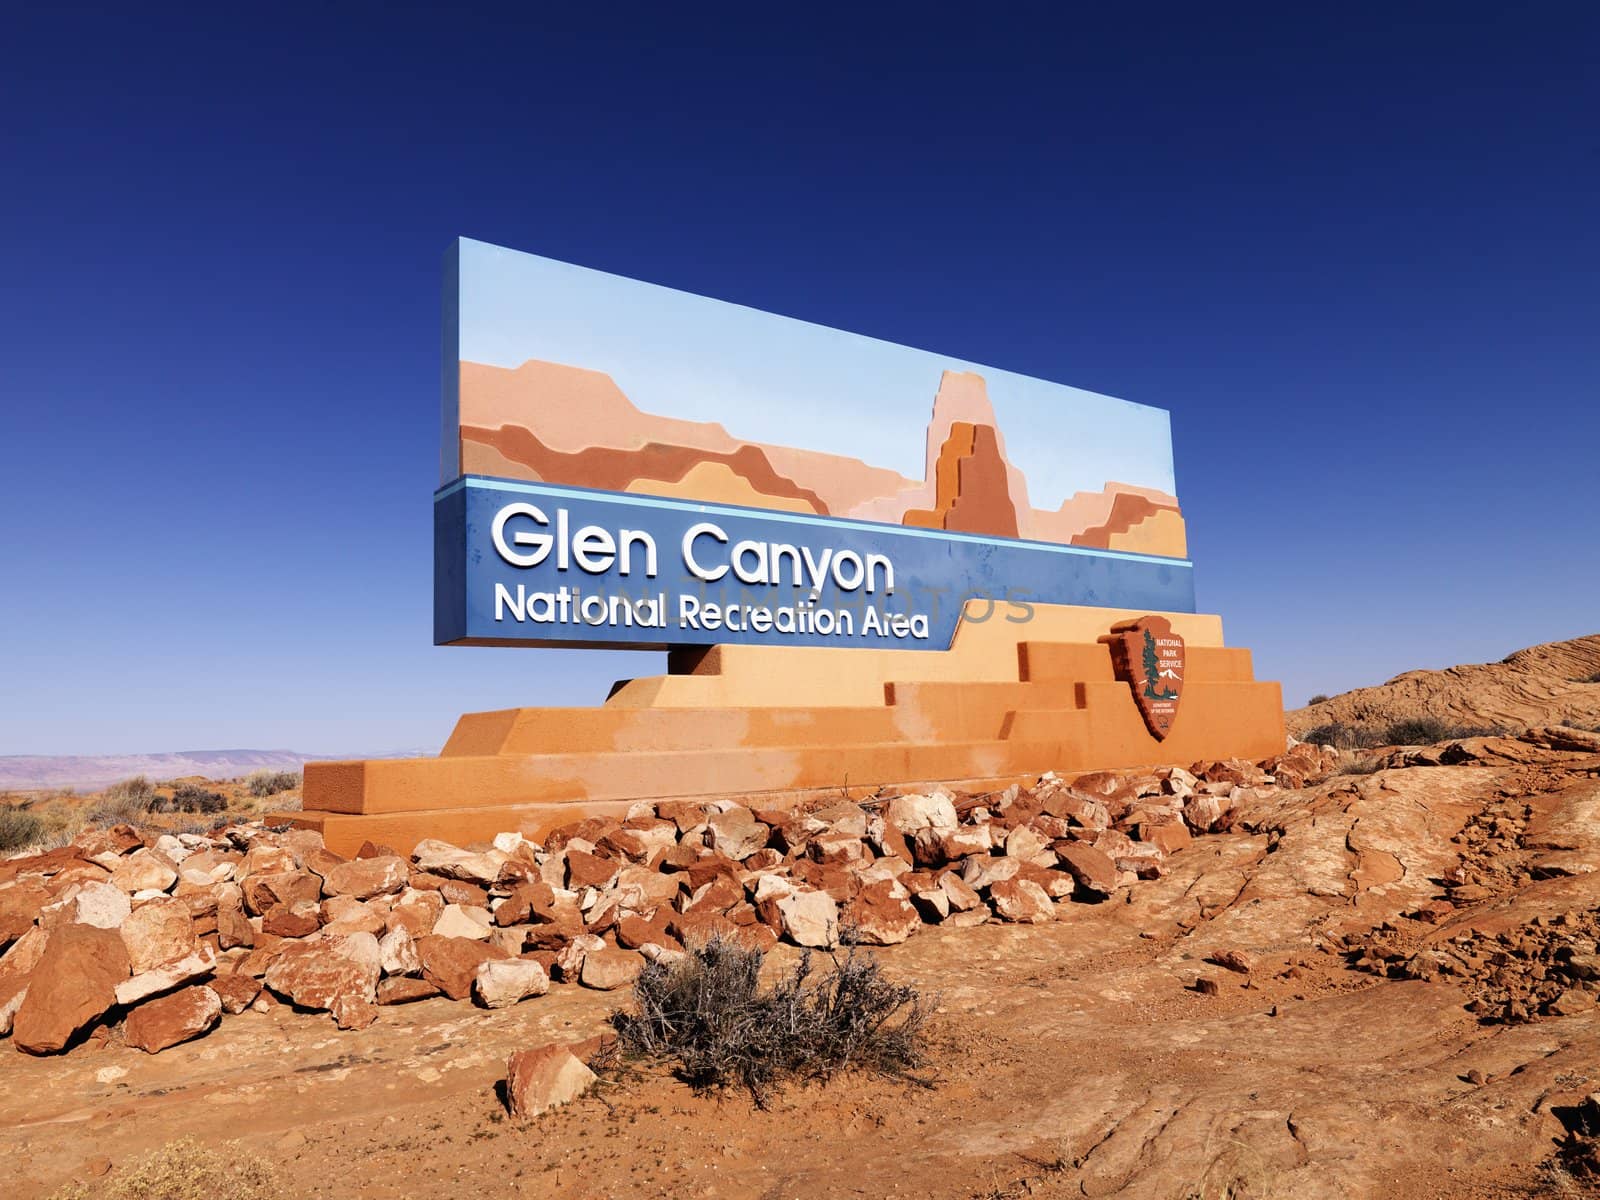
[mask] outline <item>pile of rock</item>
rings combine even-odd
[[[0,1032],[29,1054],[58,1053],[84,1036],[115,1037],[151,1053],[204,1034],[228,1014],[282,1004],[329,1013],[341,1028],[365,1028],[384,1006],[440,995],[499,1008],[545,992],[553,979],[607,990],[629,985],[648,960],[671,959],[688,943],[720,934],[768,947],[779,940],[821,948],[845,938],[879,946],[903,941],[924,926],[1051,921],[1063,903],[1102,900],[1138,879],[1160,876],[1165,858],[1198,834],[1225,829],[1245,789],[1303,782],[1331,770],[1336,755],[1304,744],[1268,763],[1222,762],[1136,773],[1043,776],[1034,787],[978,796],[936,792],[779,810],[722,802],[641,803],[621,819],[597,817],[554,831],[541,846],[513,833],[469,849],[425,840],[408,858],[369,843],[349,860],[326,849],[315,832],[234,825],[204,835],[143,834],[126,825],[90,832],[64,848],[0,863]]]
[[[1388,977],[1455,982],[1472,998],[1466,1008],[1486,1023],[1523,1023],[1544,1017],[1573,1015],[1594,1009],[1600,993],[1600,912],[1575,909],[1549,918],[1538,916],[1525,926],[1491,932],[1473,927],[1417,949],[1406,947],[1393,924],[1343,946],[1356,968]]]

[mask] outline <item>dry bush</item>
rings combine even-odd
[[[215,814],[226,810],[227,802],[221,793],[189,783],[175,785],[173,794],[170,798],[158,796],[150,803],[150,812],[175,812]]]
[[[1376,725],[1357,723],[1332,722],[1307,731],[1299,737],[1301,741],[1349,750],[1360,750],[1393,745],[1427,745],[1473,737],[1506,736],[1509,730],[1495,726],[1476,726],[1451,722],[1434,716],[1422,716]]]
[[[263,798],[273,796],[279,793],[296,789],[301,786],[301,773],[293,771],[273,771],[264,769],[253,772],[246,779],[246,786],[252,797]]]
[[[1319,693],[1310,698],[1308,702],[1308,706],[1327,702],[1330,698],[1329,694]]]
[[[1474,737],[1490,737],[1506,735],[1508,731],[1502,727],[1492,726],[1476,726],[1451,722],[1433,716],[1424,716],[1394,722],[1387,727],[1383,735],[1387,744],[1400,745],[1428,745]]]
[[[56,1192],[49,1200],[274,1200],[287,1194],[271,1163],[231,1142],[213,1150],[189,1137],[162,1146],[133,1166],[93,1185],[74,1183]]]
[[[1575,682],[1600,684],[1600,670],[1578,679]]]
[[[1382,744],[1375,732],[1362,725],[1350,725],[1337,721],[1310,729],[1299,735],[1299,740],[1340,749],[1367,749]]]
[[[59,798],[48,801],[34,810],[45,828],[40,842],[47,848],[56,848],[71,842],[83,828],[86,814],[81,806]]]
[[[141,775],[110,785],[84,816],[88,823],[103,827],[121,823],[137,823],[159,798],[154,785],[145,776]]]
[[[147,806],[156,794],[156,787],[144,774],[114,783],[103,792],[103,801],[110,805],[132,805]]]
[[[31,846],[43,840],[46,835],[45,823],[37,815],[25,807],[6,805],[0,808],[0,853],[8,853]]]
[[[839,1071],[854,1068],[925,1083],[910,1073],[925,1062],[924,1029],[931,1007],[912,987],[888,982],[876,961],[853,950],[843,959],[832,955],[829,970],[813,981],[811,952],[806,951],[792,970],[765,991],[758,983],[765,953],[714,937],[669,967],[648,963],[634,985],[635,1013],[618,1011],[610,1015],[623,1053],[674,1063],[677,1075],[698,1088],[713,1089],[735,1084],[748,1088],[757,1106],[764,1108],[774,1086],[791,1079],[827,1079]]]

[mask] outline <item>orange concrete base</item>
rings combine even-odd
[[[322,830],[330,848],[348,855],[367,839],[407,852],[422,838],[439,837],[462,845],[513,829],[536,839],[556,826],[602,812],[623,812],[637,800],[734,796],[784,804],[818,792],[855,794],[932,783],[998,785],[1044,773],[1274,755],[1285,747],[1280,686],[1254,681],[1249,651],[1224,647],[1217,617],[1164,613],[1187,642],[1187,678],[1177,722],[1164,742],[1148,733],[1127,683],[1115,679],[1108,647],[1095,641],[1116,622],[1146,614],[1103,609],[1035,607],[1034,619],[1019,624],[969,605],[949,652],[723,646],[671,655],[667,676],[624,682],[600,708],[514,709],[464,715],[438,758],[307,763],[303,811],[280,818]]]

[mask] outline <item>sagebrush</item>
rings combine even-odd
[[[1457,723],[1433,716],[1424,716],[1383,723],[1343,722],[1336,721],[1308,730],[1299,736],[1300,740],[1341,749],[1360,750],[1389,745],[1426,745],[1472,737],[1504,736],[1509,732],[1506,728],[1494,726],[1479,726]]]
[[[231,1142],[216,1149],[205,1147],[192,1138],[184,1138],[164,1146],[126,1169],[93,1184],[73,1183],[55,1193],[50,1200],[276,1200],[288,1194],[271,1163]]]
[[[150,803],[149,810],[153,812],[174,812],[215,814],[224,811],[228,804],[221,793],[189,783],[175,785],[172,797],[156,796]]]
[[[113,784],[105,790],[97,802],[85,815],[88,822],[102,827],[122,823],[136,823],[158,799],[156,787],[147,777],[140,775]]]
[[[247,789],[253,797],[264,798],[299,788],[301,784],[301,773],[296,771],[274,771],[262,769],[252,773],[246,778]]]
[[[774,1087],[787,1080],[826,1079],[842,1070],[857,1069],[926,1083],[912,1073],[926,1062],[925,1027],[932,1005],[911,986],[888,981],[875,960],[852,949],[845,957],[831,956],[829,968],[814,979],[812,953],[805,951],[795,966],[766,989],[759,984],[765,953],[714,937],[670,966],[648,963],[634,985],[635,1012],[617,1011],[610,1016],[623,1053],[673,1063],[678,1076],[697,1088],[714,1089],[734,1085],[748,1089],[758,1106],[764,1107]]]
[[[38,815],[22,807],[7,806],[0,807],[0,853],[7,853],[30,846],[42,840],[46,832],[44,823]]]

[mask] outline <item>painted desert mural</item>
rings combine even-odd
[[[1028,480],[1009,456],[983,374],[947,369],[929,383],[931,410],[925,429],[906,428],[906,437],[925,440],[924,471],[919,478],[848,456],[742,439],[721,423],[674,419],[643,411],[606,372],[537,359],[506,367],[462,359],[459,365],[459,472],[785,511],[1183,558],[1187,551],[1184,519],[1174,494],[1112,481],[1099,490],[1074,492],[1053,509],[1030,502]]]

